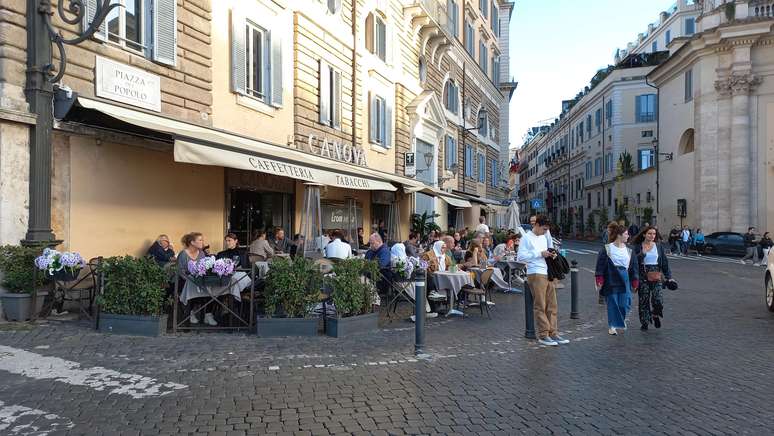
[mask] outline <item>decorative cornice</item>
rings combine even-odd
[[[716,80],[714,85],[716,90],[721,96],[726,97],[732,95],[749,95],[756,87],[762,83],[762,78],[751,73],[735,73],[728,77]]]

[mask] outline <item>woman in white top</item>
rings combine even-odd
[[[607,228],[610,242],[598,255],[595,274],[597,290],[606,298],[609,334],[616,335],[618,329],[626,329],[626,318],[632,303],[632,290],[636,290],[639,284],[638,264],[636,258],[626,244],[629,237],[628,232],[625,227],[615,222],[611,222]]]
[[[642,279],[638,290],[639,298],[639,317],[641,325],[641,330],[647,330],[651,323],[657,328],[661,328],[661,319],[663,315],[663,304],[662,289],[664,280],[673,282],[667,257],[660,243],[661,239],[656,229],[649,226],[642,230],[633,241],[633,252],[638,262],[638,273]]]

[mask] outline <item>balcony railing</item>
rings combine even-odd
[[[764,1],[754,1],[750,2],[749,7],[749,15],[757,17],[774,17],[774,0],[768,0]]]
[[[449,26],[450,21],[446,5],[437,0],[416,0],[424,10],[428,13],[429,17],[435,21],[444,31],[451,33]]]

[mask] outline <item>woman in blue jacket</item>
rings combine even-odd
[[[597,290],[606,298],[608,321],[608,334],[617,336],[617,329],[626,329],[626,319],[632,303],[632,290],[636,290],[639,284],[638,266],[636,258],[626,244],[629,237],[627,229],[623,226],[615,222],[611,222],[607,228],[609,243],[598,253],[595,275]]]

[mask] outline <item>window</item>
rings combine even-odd
[[[370,142],[376,144],[389,148],[391,145],[392,113],[392,109],[387,103],[385,98],[375,94],[371,94],[369,99],[370,103],[369,108],[369,138]]]
[[[595,125],[597,130],[597,134],[601,132],[602,116],[602,110],[601,108],[596,110],[595,115]]]
[[[690,69],[685,72],[684,77],[684,84],[685,88],[684,92],[685,96],[685,102],[689,102],[692,101],[693,97],[692,73],[692,69]]]
[[[499,61],[498,57],[492,55],[491,60],[491,76],[490,76],[494,84],[498,85],[499,83]]]
[[[597,192],[597,206],[598,208],[601,207],[602,203],[601,202],[601,192]]]
[[[602,167],[602,159],[597,157],[594,161],[594,176],[596,177],[601,175]]]
[[[604,163],[605,173],[612,173],[613,171],[613,157],[612,153],[609,153],[605,155],[605,161]]]
[[[608,188],[607,193],[607,205],[609,208],[612,204],[612,189]]]
[[[584,127],[583,129],[584,124],[585,123],[581,122],[578,127],[578,131],[579,143],[582,143],[584,139],[583,137],[584,133]]]
[[[447,9],[449,30],[455,38],[459,37],[459,9],[457,4],[455,0],[447,0]]]
[[[330,14],[335,15],[333,14],[338,14],[341,9],[341,0],[321,0],[324,1],[322,2],[327,4],[327,12]]]
[[[459,115],[459,88],[454,81],[450,79],[446,83],[444,89],[444,104],[445,108],[456,115]]]
[[[493,187],[497,187],[498,185],[497,181],[498,175],[498,161],[496,160],[492,160],[491,163],[491,186]]]
[[[653,130],[643,130],[645,131],[641,131],[641,137],[644,138],[653,137]]]
[[[488,16],[488,0],[479,0],[479,8],[481,12],[483,18],[486,19]]]
[[[486,159],[484,154],[482,153],[478,153],[478,167],[477,165],[478,173],[478,182],[483,183],[487,182],[486,181],[486,167],[485,163]]]
[[[585,167],[585,178],[588,180],[592,178],[592,163],[590,162],[586,162]]]
[[[495,35],[499,35],[499,15],[496,3],[494,0],[491,3],[491,28]]]
[[[671,30],[667,30],[665,33],[665,47],[669,45],[671,41]]]
[[[647,191],[646,194],[646,203],[651,203],[652,199],[652,196],[651,191]]]
[[[319,65],[319,120],[321,124],[331,127],[341,129],[341,102],[342,98],[341,83],[341,73],[335,70],[321,59]]]
[[[612,120],[613,106],[612,102],[607,102],[605,106],[605,110],[606,126],[609,128],[612,124]]]
[[[590,209],[591,209],[592,205],[591,204],[591,193],[587,193],[587,208]]]
[[[418,74],[420,82],[420,83],[424,84],[426,82],[427,78],[427,65],[426,60],[424,56],[420,56],[418,59]]]
[[[641,195],[642,194],[638,193],[636,195],[636,204],[640,204],[641,202]]]
[[[464,176],[472,178],[473,176],[473,151],[472,146],[468,144],[465,148],[465,161]]]
[[[466,50],[471,57],[473,57],[475,53],[475,35],[473,27],[470,22],[466,21],[465,26],[465,44]]]
[[[654,53],[658,51],[658,42],[656,41],[654,41],[652,42],[651,51],[654,52]]]
[[[695,32],[695,18],[686,18],[685,21],[685,34],[688,36],[693,35]]]
[[[450,169],[457,164],[457,143],[455,138],[448,134],[445,138],[445,149],[444,153],[445,161],[445,168]]]
[[[386,24],[382,17],[372,11],[366,18],[366,49],[371,53],[375,55],[383,61],[387,61],[387,45]]]
[[[111,10],[103,23],[94,34],[94,38],[105,41],[109,41],[127,49],[140,53],[144,56],[157,62],[174,66],[176,62],[176,43],[177,31],[176,0],[114,0],[110,3],[122,4],[122,7]],[[90,24],[96,14],[96,0],[83,1],[84,12],[86,17],[82,22],[83,30]]]
[[[650,148],[647,148],[638,150],[638,170],[644,170],[649,169],[655,165],[654,156],[654,150]]]
[[[110,3],[119,3],[124,6],[112,9],[105,20],[107,24],[107,36],[108,40],[129,49],[142,52],[145,48],[144,43],[144,34],[143,29],[145,25],[144,15],[146,14],[143,4],[143,0],[115,0]],[[96,5],[95,1],[90,2]]]
[[[276,107],[282,106],[283,101],[282,70],[282,40],[268,28],[260,25],[258,21],[249,20],[236,9],[232,9],[232,47],[231,65],[232,71],[231,90],[238,94],[245,95]]]
[[[636,122],[642,123],[655,121],[657,103],[655,94],[647,94],[645,95],[640,95],[635,97],[635,112]]]
[[[587,114],[586,121],[586,129],[589,139],[591,136],[592,127],[591,125],[592,123],[592,119],[591,114]]]
[[[488,61],[488,57],[487,50],[485,43],[482,39],[479,45],[479,63],[482,70],[486,73],[488,70],[487,65]]]
[[[477,121],[478,119],[478,132],[480,136],[485,137],[487,136],[489,124],[488,117],[487,113],[482,109],[478,113]]]

